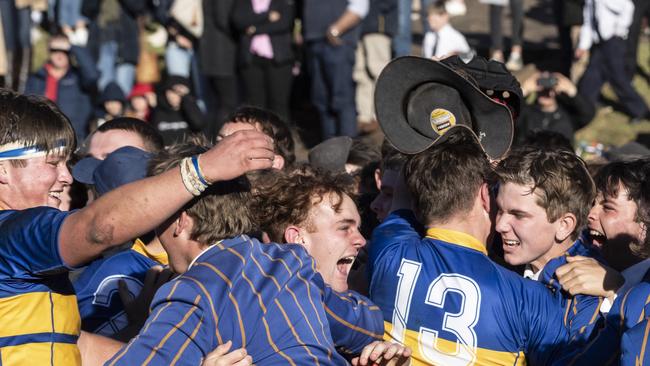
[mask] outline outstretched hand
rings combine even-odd
[[[275,157],[273,141],[270,137],[263,133],[255,130],[242,130],[225,137],[208,151],[200,155],[199,162],[201,170],[208,182],[226,181],[231,180],[251,171],[271,168]]]
[[[362,351],[360,356],[353,359],[351,364],[354,366],[377,365],[388,366],[406,366],[410,365],[410,357],[412,352],[410,348],[400,344],[383,341],[375,341],[366,346]]]
[[[248,366],[253,364],[251,356],[247,354],[246,349],[242,348],[229,352],[233,342],[229,341],[221,345],[220,345],[206,356],[202,363],[202,366]]]

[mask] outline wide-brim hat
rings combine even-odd
[[[408,154],[415,154],[425,150],[437,142],[442,141],[449,130],[461,127],[471,130],[490,159],[500,159],[508,152],[512,143],[514,132],[513,118],[507,106],[493,100],[485,94],[472,82],[441,62],[413,56],[406,56],[395,59],[384,68],[376,83],[375,104],[377,119],[388,141],[400,152]]]

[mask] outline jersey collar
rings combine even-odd
[[[457,245],[478,251],[486,255],[487,255],[487,251],[485,247],[481,242],[481,241],[470,235],[462,232],[447,229],[437,228],[428,228],[426,234],[426,236],[429,238],[446,242],[452,244]]]

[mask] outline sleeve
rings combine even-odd
[[[412,211],[408,210],[396,210],[391,213],[373,232],[369,253],[370,258],[369,263],[369,271],[372,273],[373,264],[378,261],[383,254],[388,248],[401,245],[409,241],[415,240],[419,242],[421,238],[419,231],[421,226],[417,221]]]
[[[322,287],[323,293],[323,301],[329,324],[332,337],[336,348],[345,353],[354,354],[358,354],[368,344],[376,340],[381,340],[384,332],[383,316],[381,310],[368,299],[357,293],[352,291],[345,293],[338,293],[322,282],[318,284]]]
[[[570,114],[573,127],[577,130],[587,125],[595,116],[595,105],[578,93],[573,97],[567,96],[569,95],[561,94],[557,96],[558,102],[564,106]]]
[[[205,313],[207,298],[191,284],[181,278],[165,285],[157,292],[152,305],[152,310],[141,332],[110,359],[104,366],[149,364],[156,365],[200,365],[204,356],[216,347],[212,335],[216,326]]]
[[[347,11],[349,11],[357,15],[361,18],[364,19],[367,14],[369,10],[369,0],[348,0],[348,4]]]
[[[213,14],[212,14],[216,27],[223,32],[230,34],[231,32],[231,27],[230,18],[234,3],[234,0],[222,0],[220,1],[216,1],[213,7]]]
[[[633,365],[631,366],[650,365],[650,358],[646,349],[648,345],[648,335],[650,332],[650,323],[649,318],[645,318],[644,320],[623,334],[621,341],[621,354],[620,365],[624,366]]]
[[[199,132],[203,128],[204,124],[204,116],[199,107],[196,101],[192,96],[188,94],[183,97],[181,101],[181,109],[184,117],[190,128],[194,132]]]
[[[71,268],[65,265],[59,251],[59,232],[64,220],[70,213],[47,207],[38,207],[26,210],[8,213],[0,225],[0,235],[3,239],[0,243],[0,274],[8,277],[26,279],[32,279],[38,276],[60,273]]]
[[[271,10],[277,10],[281,15],[279,20],[275,22],[270,22],[266,21],[258,25],[256,30],[256,34],[275,34],[290,33],[293,29],[295,17],[295,5],[293,1],[289,0],[277,0],[273,1],[279,5],[274,7],[273,3]]]
[[[424,38],[423,37],[422,50],[422,54],[424,58],[430,58],[433,56],[432,51],[433,50],[434,38],[435,36],[433,32],[426,32]]]

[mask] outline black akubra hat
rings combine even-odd
[[[477,86],[441,62],[417,57],[408,56],[394,59],[383,70],[376,83],[375,104],[377,119],[388,141],[401,153],[414,154],[425,150],[438,141],[444,138],[446,132],[453,128],[462,127],[470,129],[474,134],[489,157],[493,159],[499,159],[507,153],[512,143],[514,128],[512,116],[508,107],[493,100],[482,92]]]

